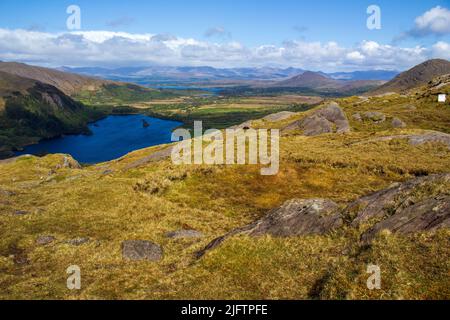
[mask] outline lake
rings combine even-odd
[[[91,164],[113,160],[118,158],[132,151],[152,146],[169,143],[171,142],[171,134],[174,129],[183,124],[176,121],[164,120],[142,115],[113,115],[88,125],[93,135],[73,135],[52,139],[42,141],[38,144],[29,146],[22,151],[17,153],[17,155],[29,154],[38,155],[49,153],[60,153],[69,154],[78,161],[82,163]],[[148,127],[144,127],[144,122],[148,123]]]

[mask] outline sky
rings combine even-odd
[[[298,67],[311,70],[338,71],[377,69],[402,70],[430,58],[441,58],[450,59],[450,0],[339,0],[213,0],[146,0],[89,0],[56,1],[52,0],[0,0],[0,61],[19,61],[48,66],[89,66],[118,67],[152,65],[235,67]],[[367,12],[370,5],[376,5],[380,10],[380,29],[367,28],[367,20],[374,12]],[[74,22],[72,12],[67,14],[67,8],[75,4],[80,10],[79,29],[68,29],[67,20]]]

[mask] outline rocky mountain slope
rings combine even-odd
[[[450,74],[450,62],[442,59],[432,59],[420,64],[409,70],[402,73],[389,82],[369,93],[374,95],[392,92],[398,93],[425,85],[437,77]]]

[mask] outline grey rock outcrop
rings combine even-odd
[[[48,235],[44,236],[39,236],[36,240],[36,244],[42,246],[48,245],[49,244],[56,240],[57,239],[53,236]]]
[[[443,228],[450,228],[450,196],[439,196],[437,197],[429,198],[396,211],[396,213],[388,218],[378,223],[362,235],[361,240],[365,243],[370,243],[377,234],[383,230],[388,230],[395,233],[406,234],[417,232],[432,231]]]
[[[450,182],[450,174],[443,174],[441,175],[434,175],[418,178],[401,183],[395,184],[389,188],[382,190],[361,198],[357,200],[348,206],[345,211],[345,215],[354,217],[351,225],[356,226],[373,218],[379,220],[386,219],[402,211],[411,206],[434,196],[440,196],[440,193],[432,194],[427,194],[421,195],[421,190],[432,190],[432,187],[438,183],[446,183]]]
[[[201,257],[208,251],[218,246],[227,239],[233,236],[240,234],[256,237],[267,235],[278,237],[301,236],[319,234],[326,234],[339,227],[343,224],[338,205],[331,200],[323,199],[311,199],[307,200],[297,199],[293,199],[285,203],[280,207],[271,211],[263,218],[243,227],[235,229],[225,235],[214,240],[207,246],[196,254],[197,258]]]
[[[290,124],[283,129],[284,132],[295,130],[302,130],[305,136],[314,136],[327,133],[345,133],[350,132],[350,126],[347,118],[345,114],[336,102],[331,102],[326,106],[314,112],[310,115],[303,119]]]
[[[362,142],[358,142],[357,144],[374,142],[383,141],[389,141],[397,139],[408,139],[409,144],[416,146],[421,145],[427,143],[442,143],[446,145],[450,148],[450,134],[434,131],[421,134],[401,135],[394,135],[381,137],[367,140]]]
[[[129,240],[122,243],[122,255],[124,259],[134,261],[151,261],[153,262],[161,260],[163,257],[163,252],[162,248],[158,245],[152,242],[143,240]]]
[[[398,118],[393,118],[392,123],[391,122],[392,127],[397,128],[403,128],[407,127],[406,123],[401,120]]]
[[[173,149],[173,146],[169,146],[153,153],[150,155],[135,161],[131,163],[126,165],[123,170],[129,170],[137,168],[145,165],[151,163],[166,159],[170,157]]]
[[[179,230],[166,233],[166,237],[168,238],[175,239],[179,239],[196,238],[200,238],[204,236],[201,232],[194,230],[186,230],[182,229],[184,230]]]
[[[372,112],[366,112],[362,114],[362,119],[365,120],[371,121],[377,124],[382,123],[386,121],[386,117],[383,113],[374,111],[370,111]]]
[[[288,119],[297,113],[287,111],[283,111],[277,113],[271,114],[263,118],[263,120],[271,122],[282,121]]]

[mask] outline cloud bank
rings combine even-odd
[[[430,58],[450,58],[450,43],[439,41],[429,48],[421,46],[409,47],[392,46],[371,41],[364,41],[352,47],[346,47],[334,42],[321,42],[287,41],[279,45],[264,45],[253,47],[247,47],[236,41],[218,43],[211,41],[202,41],[190,38],[181,38],[171,35],[143,34],[134,34],[122,32],[100,31],[82,31],[62,33],[50,33],[19,29],[13,30],[0,28],[0,60],[9,61],[20,61],[49,66],[103,66],[108,67],[142,65],[155,65],[192,66],[207,65],[216,67],[273,66],[298,67],[307,69],[328,71],[380,69],[405,69]]]

